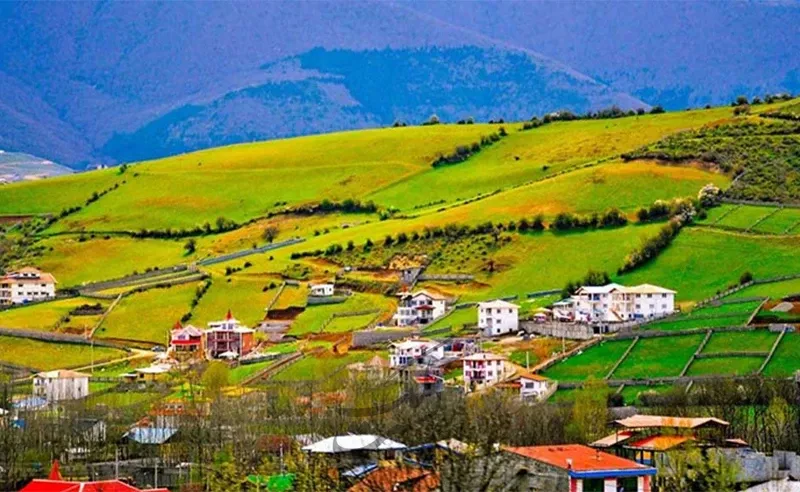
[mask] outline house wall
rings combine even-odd
[[[3,282],[2,287],[0,287],[0,303],[7,304],[18,304],[55,297],[55,284],[46,282],[33,282],[29,280],[21,281],[8,280]]]
[[[499,308],[479,307],[478,312],[478,327],[482,330],[486,336],[497,336],[517,331],[519,326],[518,310],[513,308]]]
[[[84,398],[89,394],[88,387],[88,378],[40,378],[38,377],[34,379],[33,395],[46,398],[49,402]]]

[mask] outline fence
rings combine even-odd
[[[534,298],[557,294],[561,293],[563,291],[560,289],[550,289],[552,290],[539,291],[533,292],[526,294],[527,298]]]
[[[406,338],[420,335],[419,330],[415,329],[402,330],[398,329],[382,330],[365,330],[353,332],[352,348],[363,347]]]
[[[744,205],[759,206],[779,208],[800,208],[800,203],[784,203],[768,202],[760,201],[742,200],[738,200],[726,198],[722,198],[721,201],[722,203],[738,205]]]
[[[469,281],[474,280],[474,275],[464,274],[421,274],[416,278],[420,281]]]
[[[585,324],[553,322],[541,323],[537,323],[529,321],[524,321],[520,323],[520,327],[529,333],[533,333],[538,335],[577,340],[587,340],[595,337],[594,329],[590,326]]]
[[[151,278],[165,275],[169,273],[174,273],[184,271],[190,268],[186,265],[177,265],[171,267],[161,268],[138,274],[133,274],[118,278],[105,281],[89,283],[80,286],[80,290],[85,291],[99,291],[124,286]]]
[[[299,238],[294,238],[282,242],[270,244],[262,247],[243,250],[228,254],[201,260],[197,262],[198,265],[205,266],[211,265],[228,261],[239,258],[261,253],[300,243],[305,241],[305,239]]]

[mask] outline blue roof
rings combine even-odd
[[[164,444],[177,433],[178,429],[162,427],[132,427],[124,436],[133,441],[142,444]]]
[[[370,463],[358,466],[341,474],[342,476],[350,478],[358,478],[378,468],[378,463]]]
[[[603,470],[579,471],[569,470],[568,473],[571,478],[589,479],[612,478],[637,477],[640,476],[655,476],[657,472],[656,468],[649,467],[647,468],[626,469],[620,470]]]

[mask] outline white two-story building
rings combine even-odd
[[[503,335],[517,331],[519,326],[519,306],[512,303],[501,300],[494,300],[496,301],[478,303],[478,326],[485,336],[489,337]]]
[[[470,355],[463,358],[463,375],[465,391],[491,386],[504,379],[507,375],[507,370],[506,366],[507,358],[503,356],[486,352],[481,352]]]
[[[334,295],[334,289],[335,287],[333,283],[315,283],[310,285],[310,295],[317,297],[329,297]]]
[[[89,375],[69,370],[55,370],[53,371],[38,373],[33,380],[33,396],[45,398],[49,402],[79,399],[87,397],[89,393]]]
[[[55,288],[56,280],[51,274],[42,272],[36,268],[30,267],[26,267],[14,272],[10,272],[0,279],[0,305],[17,304],[23,304],[29,302],[33,302],[55,297]]]
[[[445,345],[434,341],[412,339],[390,344],[389,352],[390,354],[389,363],[391,369],[402,369],[414,365],[426,363],[426,358],[430,360],[439,360],[445,357]]]
[[[399,298],[399,302],[396,314],[392,317],[397,326],[406,326],[425,325],[432,322],[445,314],[446,310],[446,298],[437,294],[423,290],[412,293],[404,292],[398,294]]]
[[[630,287],[613,283],[603,286],[585,286],[578,289],[572,297],[574,316],[574,321],[612,323],[655,318],[672,314],[675,310],[675,291],[652,285],[646,284]]]

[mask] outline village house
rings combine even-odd
[[[486,352],[481,352],[470,355],[463,358],[463,375],[465,392],[494,385],[504,379],[507,375],[507,370],[506,366],[507,358],[503,356]]]
[[[311,296],[320,297],[329,297],[334,295],[334,284],[330,283],[310,283]]]
[[[43,300],[55,297],[55,287],[56,281],[52,274],[42,272],[36,268],[30,267],[26,267],[14,272],[9,272],[0,279],[0,305],[19,304]]]
[[[675,291],[652,285],[646,284],[630,287],[613,283],[603,286],[588,286],[580,287],[572,297],[573,309],[573,321],[611,323],[637,320],[645,320],[665,316],[673,313],[675,309]]]
[[[208,323],[209,329],[205,330],[207,355],[212,358],[239,358],[246,355],[252,351],[254,346],[254,330],[241,325],[233,316],[230,310],[228,310],[225,320],[212,322]]]
[[[653,478],[657,474],[657,469],[627,459],[577,444],[556,445],[502,448],[506,457],[502,472],[498,478],[508,490],[539,490],[571,492],[580,491],[623,491],[650,492]]]
[[[501,300],[496,300],[489,302],[483,302],[478,304],[478,328],[483,332],[484,336],[490,337],[503,335],[517,331],[519,327],[519,306],[512,303]]]
[[[389,351],[390,356],[389,365],[391,369],[400,369],[415,365],[420,365],[425,364],[432,359],[442,359],[444,356],[444,345],[438,342],[427,340],[411,339],[390,344]]]
[[[55,370],[53,371],[38,373],[33,380],[33,396],[43,398],[50,402],[79,399],[86,397],[89,393],[89,375],[69,370]]]
[[[397,326],[405,326],[424,325],[428,324],[444,315],[446,311],[446,297],[423,290],[413,293],[404,292],[399,294],[399,302],[396,314],[392,317]]]
[[[191,325],[182,326],[180,322],[177,322],[170,334],[170,348],[175,354],[190,355],[198,355],[203,354],[203,332],[199,329]]]
[[[540,375],[522,370],[516,373],[510,378],[498,384],[499,387],[513,391],[519,394],[520,399],[532,401],[545,401],[557,388],[557,384],[555,381]]]

